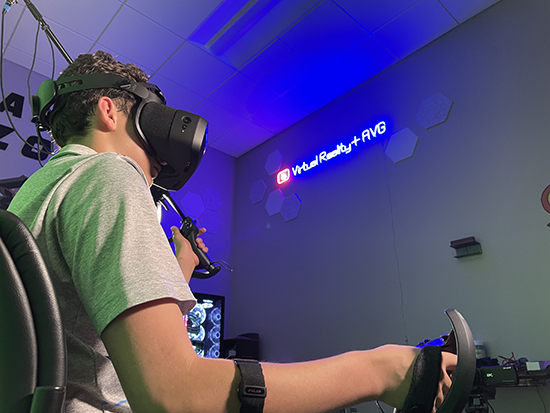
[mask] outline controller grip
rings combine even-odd
[[[209,258],[204,251],[199,248],[196,239],[199,234],[199,230],[191,218],[187,217],[182,223],[180,230],[182,234],[189,242],[193,251],[197,256],[199,260],[199,263],[192,275],[193,278],[204,279],[212,277],[220,271],[221,267],[214,266]]]
[[[415,363],[411,386],[401,413],[431,413],[438,388],[441,366],[441,351],[447,351],[457,354],[458,359],[456,369],[454,373],[451,387],[437,413],[460,413],[466,404],[473,385],[476,368],[475,347],[471,330],[462,315],[456,309],[446,309],[445,311],[451,322],[453,330],[447,337],[445,343],[441,346],[427,346],[423,347]]]
[[[422,348],[418,355],[414,366],[412,380],[410,388],[402,410],[403,413],[431,413],[437,393],[439,383],[441,360],[442,362],[441,348],[434,346],[427,346]]]
[[[193,250],[199,259],[199,264],[196,268],[192,276],[193,278],[204,279],[212,277],[220,271],[221,267],[217,267],[213,265],[206,253],[196,246],[196,240],[195,245],[191,244],[193,246]],[[197,271],[199,270],[205,270],[203,271]]]

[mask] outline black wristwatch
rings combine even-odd
[[[261,366],[258,361],[249,359],[233,359],[241,374],[242,380],[238,388],[238,396],[241,403],[240,413],[263,413],[264,401],[267,394],[264,378]]]

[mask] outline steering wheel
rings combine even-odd
[[[445,312],[449,318],[453,329],[448,335],[424,344],[418,356],[414,366],[412,382],[402,411],[393,410],[398,413],[431,413],[437,392],[441,367],[441,351],[457,354],[457,366],[452,378],[452,384],[441,406],[437,409],[437,413],[461,413],[467,402],[474,382],[476,367],[475,347],[471,330],[462,315],[456,309],[446,309]]]

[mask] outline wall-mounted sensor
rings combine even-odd
[[[456,250],[455,258],[461,258],[466,256],[477,255],[482,254],[481,244],[473,236],[471,237],[465,238],[457,240],[451,241],[450,247]]]

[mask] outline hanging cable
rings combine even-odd
[[[38,22],[35,38],[33,54],[33,58],[27,79],[28,99],[29,104],[32,111],[32,96],[30,82],[31,77],[36,61],[38,44],[38,40],[40,29],[40,25]],[[41,135],[37,132],[38,141],[37,142],[37,150],[39,153],[38,158],[39,166],[43,167],[42,161],[40,156],[40,152],[45,149]]]
[[[51,39],[47,36],[48,41],[50,45],[52,58],[52,72],[51,79],[54,80],[55,76],[55,70],[56,66],[55,61],[55,51],[53,43]]]
[[[35,65],[36,61],[37,50],[38,44],[38,39],[40,30],[40,26],[41,25],[37,24],[37,28],[35,36],[34,48],[33,53],[33,57],[27,78],[27,96],[29,104],[32,102],[32,97],[30,81],[31,79],[31,75]]]

